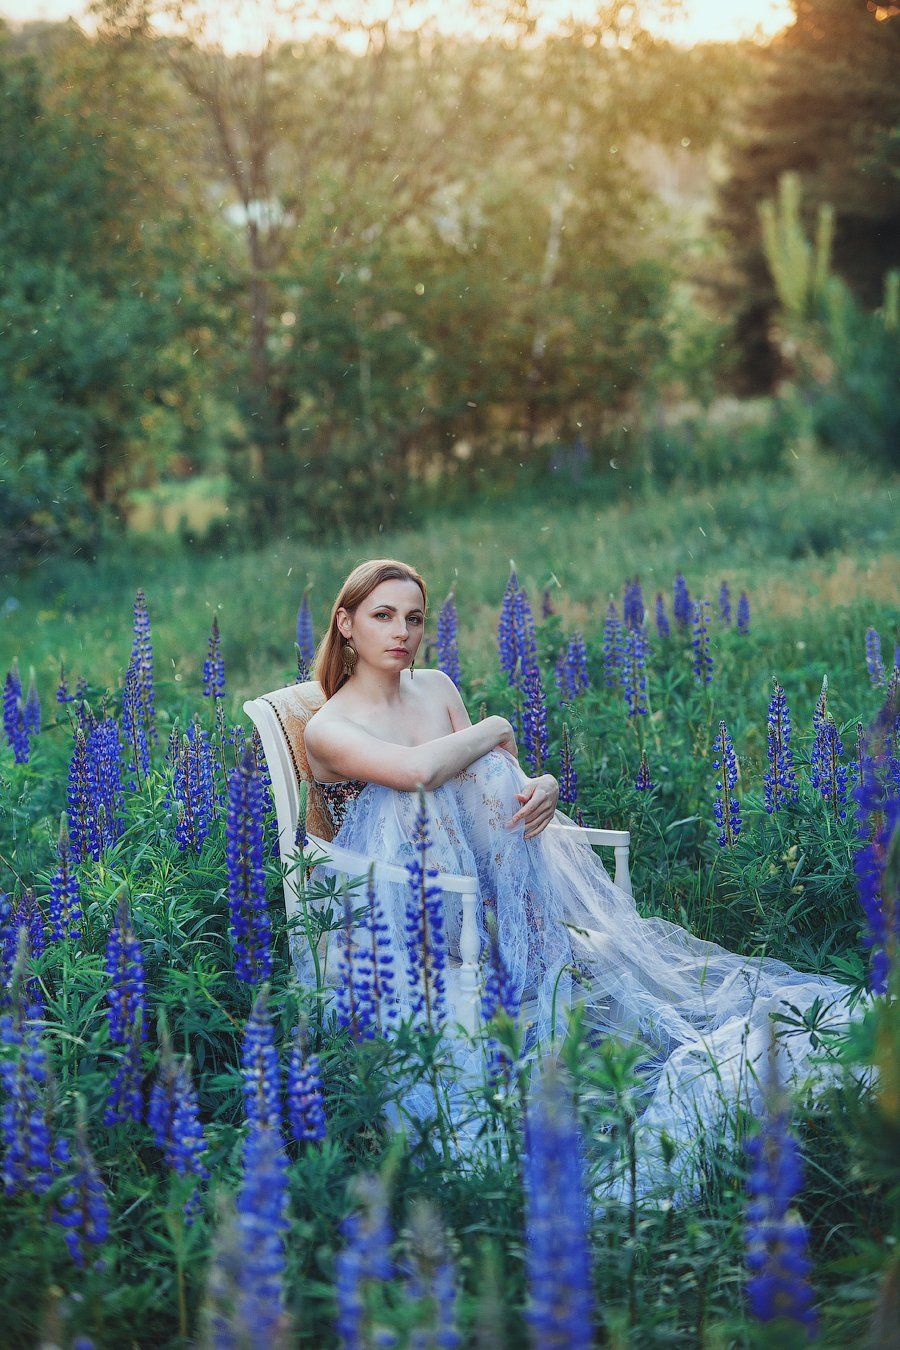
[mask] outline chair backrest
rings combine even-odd
[[[333,837],[331,822],[311,772],[306,753],[304,739],[306,723],[325,701],[324,693],[319,682],[314,680],[298,684],[289,685],[259,696],[257,700],[272,709],[281,732],[290,765],[290,771],[297,787],[304,780],[308,785],[306,822],[306,831],[328,841]],[[296,790],[290,794],[292,806],[296,802],[292,813],[295,826],[299,804]],[[268,761],[271,755],[263,737]]]

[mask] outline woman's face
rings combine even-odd
[[[425,618],[422,593],[417,583],[408,579],[390,579],[379,584],[358,606],[352,616],[342,606],[337,612],[338,627],[345,638],[350,638],[361,659],[383,671],[400,670],[410,665],[422,640]]]

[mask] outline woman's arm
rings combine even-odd
[[[430,676],[440,681],[451,723],[455,731],[472,725],[468,711],[459,691],[453,680],[442,671],[434,670],[429,672]],[[518,762],[518,754],[514,731],[509,723],[509,733],[500,740],[495,748],[503,750]]]

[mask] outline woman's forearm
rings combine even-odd
[[[481,756],[496,748],[501,739],[508,730],[507,719],[497,716],[489,716],[470,726],[433,740],[414,748],[416,772],[421,775],[420,780],[425,790],[433,790],[464,769]]]

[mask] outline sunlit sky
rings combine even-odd
[[[792,20],[792,10],[787,0],[685,0],[679,18],[666,17],[664,4],[657,0],[637,0],[644,28],[681,45],[702,41],[727,41],[749,36],[764,41]],[[237,0],[225,5],[219,0],[210,0],[200,6],[209,16],[208,33],[228,51],[257,50],[265,43],[266,34],[303,37],[303,27],[291,28],[277,18],[278,0],[257,0],[244,4]],[[25,20],[59,20],[71,16],[89,33],[95,25],[86,15],[87,0],[0,0],[0,16],[15,23]],[[566,15],[589,21],[599,6],[589,0],[533,0],[532,12],[541,16],[539,31],[552,29]],[[448,27],[458,32],[462,25],[452,0],[445,0],[439,9]],[[360,0],[359,11],[373,17],[396,7],[389,3],[377,4],[377,0]],[[344,15],[353,13],[350,2],[340,7]],[[165,24],[160,21],[155,27],[165,32]],[[407,12],[414,15],[416,6],[410,5]]]

